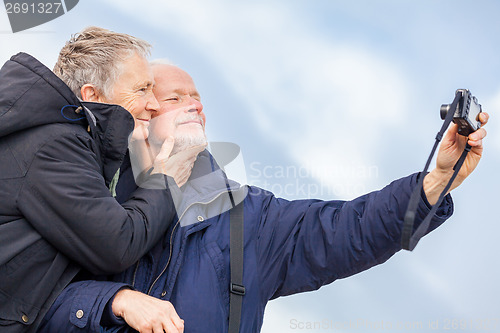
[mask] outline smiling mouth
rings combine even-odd
[[[201,126],[202,124],[200,120],[192,120],[188,121],[182,122],[178,125],[193,124],[197,124]]]

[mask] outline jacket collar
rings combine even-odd
[[[246,187],[242,186],[238,183],[227,178],[226,174],[220,168],[211,154],[206,150],[199,154],[193,168],[191,176],[187,183],[182,188],[182,193],[180,198],[174,198],[174,202],[177,202],[176,207],[181,226],[187,226],[199,223],[221,214],[229,210],[233,207],[233,199],[235,204],[241,203],[246,196],[248,191]]]
[[[124,160],[125,155],[128,149],[128,139],[130,134],[134,128],[134,120],[130,113],[121,106],[101,103],[81,102],[86,109],[86,115],[91,135],[98,145],[100,149],[100,157],[102,161],[103,169],[103,173],[107,186]]]

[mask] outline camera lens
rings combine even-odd
[[[442,120],[444,120],[445,119],[447,114],[449,110],[451,105],[449,104],[442,104],[440,110],[440,115]]]

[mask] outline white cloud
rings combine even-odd
[[[0,33],[0,43],[2,47],[0,49],[0,62],[2,65],[14,55],[20,52],[28,53],[36,58],[51,69],[56,62],[59,51],[63,45],[63,44],[54,32],[50,32],[38,30],[17,33],[5,32]]]
[[[491,118],[489,122],[485,128],[487,129],[488,135],[486,139],[488,145],[490,145],[490,141],[493,149],[500,153],[500,117],[498,116],[498,112],[500,109],[500,89],[498,89],[497,93],[489,99],[487,99],[484,103],[480,101],[482,104],[483,110],[489,114]]]
[[[271,140],[276,140],[285,147],[298,164],[308,167],[316,167],[325,171],[320,181],[336,188],[335,193],[344,198],[357,196],[381,184],[377,177],[365,177],[353,172],[339,172],[328,168],[342,166],[346,170],[355,165],[368,169],[376,167],[375,151],[386,127],[400,125],[406,115],[402,111],[408,92],[408,84],[401,73],[390,63],[370,50],[353,45],[333,43],[331,37],[310,29],[300,21],[301,13],[292,11],[286,4],[274,3],[231,3],[231,11],[225,9],[226,1],[196,2],[156,2],[147,9],[137,8],[135,1],[115,1],[116,8],[136,17],[143,17],[145,22],[163,31],[172,30],[183,38],[187,38],[218,66],[218,71],[250,109],[255,121],[263,135]]]
[[[426,264],[425,262],[425,258],[420,259],[418,258],[413,258],[411,264],[405,264],[410,276],[418,282],[422,291],[433,296],[433,298],[441,301],[451,313],[461,313],[461,302],[457,299],[455,291],[452,286],[453,282],[447,281],[448,277],[444,274],[441,274],[434,271],[432,265]]]

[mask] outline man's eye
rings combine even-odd
[[[177,97],[170,97],[172,98],[168,98],[167,101],[177,101],[180,99]]]

